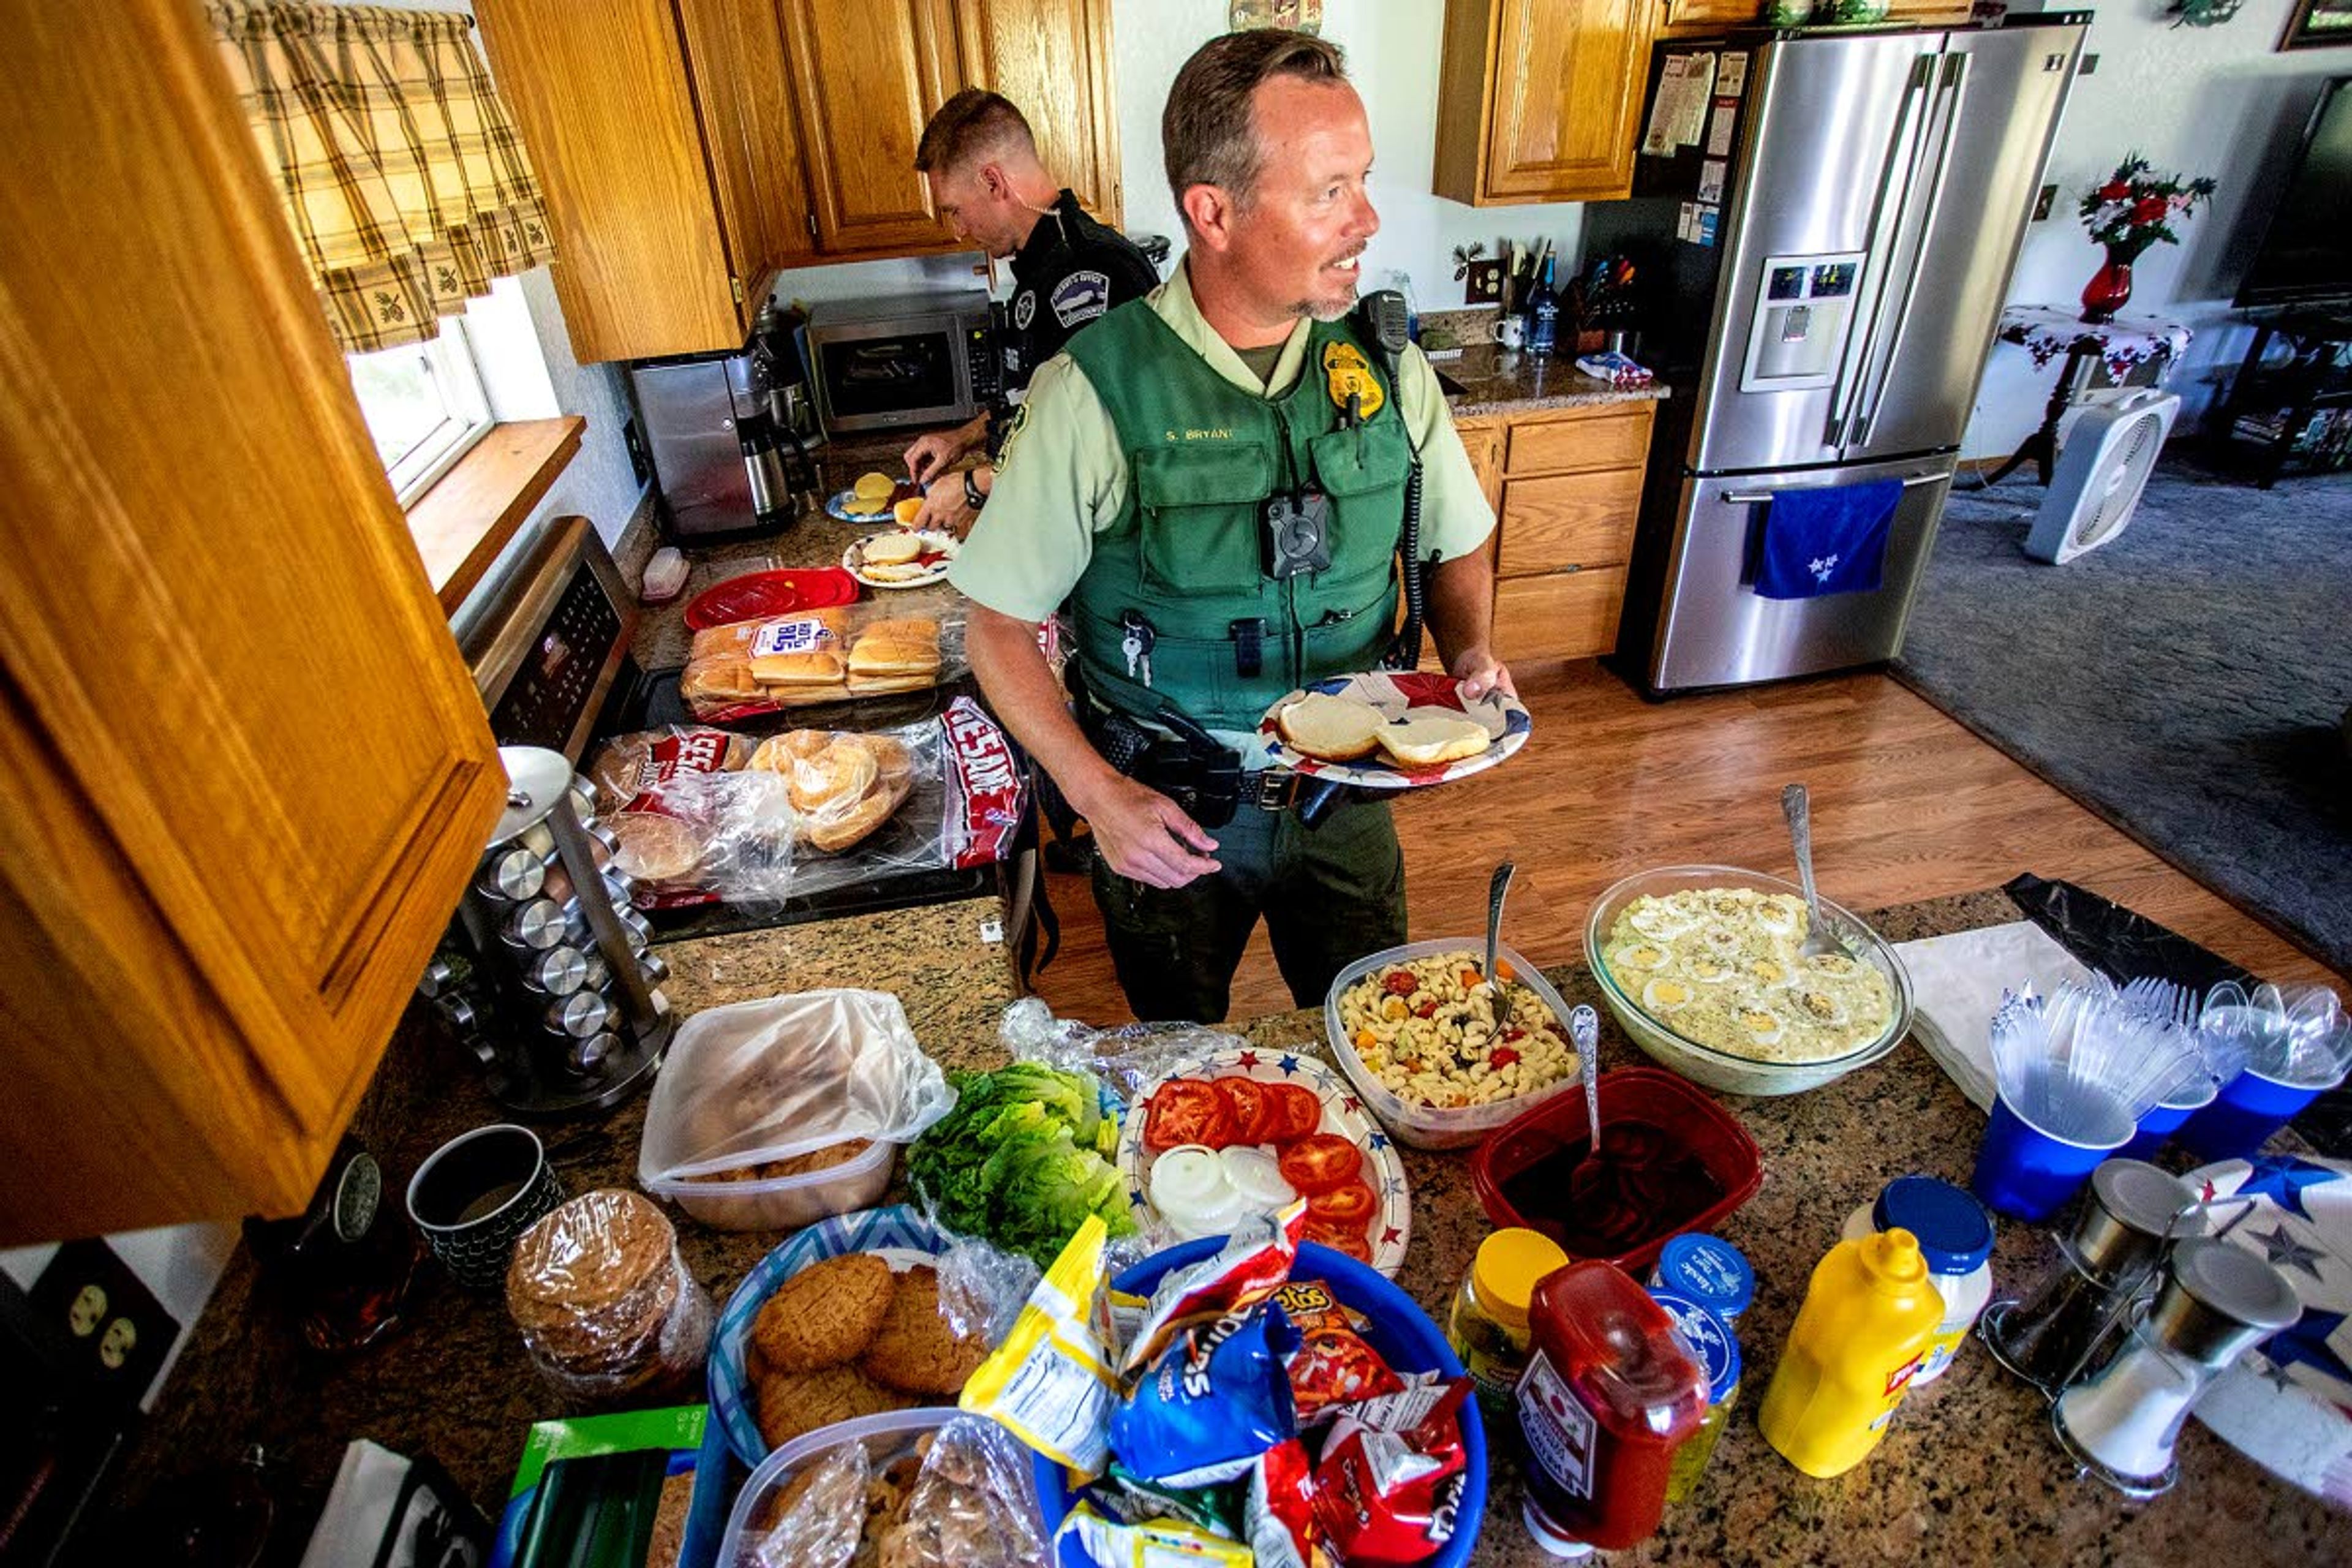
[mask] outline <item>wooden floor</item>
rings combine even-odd
[[[1475,779],[1406,798],[1396,810],[1406,864],[1412,938],[1483,934],[1487,881],[1498,859],[1517,861],[1504,940],[1542,965],[1582,959],[1582,923],[1596,895],[1625,874],[1669,864],[1715,862],[1794,878],[1779,798],[1783,784],[1802,780],[1811,792],[1817,874],[1823,895],[1857,910],[1997,886],[2021,871],[2074,881],[2143,913],[2271,980],[2342,983],[2284,939],[2171,867],[1887,677],[1874,672],[1652,704],[1589,660],[1519,675],[1536,725],[1528,746],[1507,764]],[[1038,991],[1058,1015],[1102,1024],[1129,1020],[1084,878],[1055,877],[1050,892],[1063,921],[1063,952],[1039,978]],[[1260,929],[1235,980],[1232,1016],[1241,1020],[1292,1006]]]

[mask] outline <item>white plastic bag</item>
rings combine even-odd
[[[698,1012],[681,1024],[653,1089],[642,1137],[638,1177],[647,1190],[668,1194],[681,1183],[798,1155],[853,1140],[908,1143],[953,1107],[955,1097],[938,1065],[922,1053],[897,997],[878,991],[820,990],[755,1000]]]

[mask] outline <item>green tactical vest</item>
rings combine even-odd
[[[1331,341],[1356,342],[1343,323],[1313,323],[1305,366],[1290,392],[1271,399],[1242,390],[1221,376],[1141,300],[1113,310],[1066,348],[1110,415],[1132,476],[1121,514],[1094,539],[1092,560],[1071,596],[1076,647],[1090,691],[1104,703],[1146,719],[1165,701],[1213,730],[1252,731],[1272,702],[1314,679],[1376,668],[1394,628],[1400,591],[1394,567],[1412,451],[1394,389],[1376,366],[1387,399],[1371,419],[1349,429],[1328,396],[1321,356]],[[1328,569],[1277,581],[1263,573],[1261,503],[1278,491],[1318,488],[1331,499]],[[1149,687],[1128,670],[1123,616],[1139,613],[1153,629]],[[1245,674],[1249,650],[1234,635],[1235,622],[1264,620],[1257,670]]]

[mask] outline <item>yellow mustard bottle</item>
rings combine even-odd
[[[1895,1228],[1837,1245],[1818,1265],[1759,1409],[1759,1425],[1768,1442],[1800,1470],[1821,1479],[1838,1476],[1862,1461],[1877,1446],[1931,1344],[1946,1309],[1912,1232]]]

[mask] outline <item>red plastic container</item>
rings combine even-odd
[[[747,574],[717,584],[697,597],[685,611],[684,619],[688,629],[698,631],[716,626],[855,603],[862,593],[859,584],[846,570],[836,567],[772,569]]]
[[[1668,1238],[1686,1231],[1711,1229],[1755,1194],[1761,1179],[1760,1151],[1736,1120],[1704,1092],[1673,1073],[1656,1068],[1630,1068],[1601,1074],[1598,1083],[1604,1160],[1619,1130],[1656,1148],[1688,1152],[1696,1169],[1685,1201],[1664,1209],[1645,1205],[1659,1224],[1615,1252],[1580,1253],[1559,1219],[1518,1207],[1506,1193],[1548,1160],[1586,1143],[1586,1106],[1581,1093],[1563,1093],[1548,1099],[1487,1137],[1472,1160],[1473,1183],[1483,1208],[1494,1226],[1533,1228],[1559,1241],[1574,1257],[1601,1256],[1639,1279],[1646,1273]],[[1565,1175],[1549,1190],[1566,1205]],[[1703,1173],[1705,1191],[1700,1191],[1696,1173]]]

